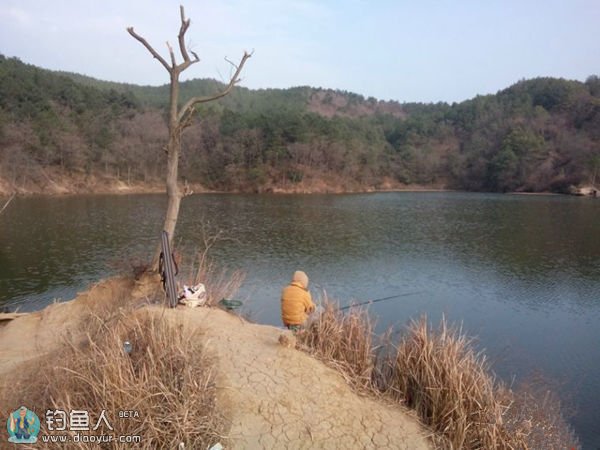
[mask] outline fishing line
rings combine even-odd
[[[415,292],[403,293],[385,297],[379,298],[358,303],[354,303],[337,308],[337,311],[342,311],[356,307],[362,306],[395,299],[424,293],[426,291],[417,291]],[[311,281],[312,284],[326,295],[326,292],[324,288],[321,284]],[[318,305],[318,306],[322,307],[322,305]]]
[[[358,303],[355,303],[338,308],[338,311],[342,311],[348,309],[365,305],[369,305],[375,303],[394,299],[408,296],[420,294],[424,293],[424,291],[418,291],[416,292],[412,292],[399,294],[391,296],[379,298]]]

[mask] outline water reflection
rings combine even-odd
[[[70,298],[76,289],[82,289],[85,284],[109,273],[111,263],[137,252],[146,252],[146,246],[155,242],[151,237],[155,232],[156,222],[160,215],[159,205],[149,211],[144,203],[132,197],[84,196],[80,197],[19,199],[13,202],[0,221],[0,302],[19,302],[26,311],[42,306],[55,298]]]

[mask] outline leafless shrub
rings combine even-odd
[[[207,306],[216,306],[221,299],[230,299],[237,293],[245,278],[245,273],[240,270],[231,270],[216,263],[211,256],[214,246],[223,241],[233,240],[225,236],[222,230],[214,232],[209,231],[207,222],[202,221],[202,232],[201,230],[202,242],[201,247],[194,257],[184,278],[188,280],[187,285],[195,285],[199,283],[204,283],[207,293]]]
[[[230,299],[237,293],[245,278],[244,272],[239,270],[229,270],[220,266],[208,259],[202,259],[195,270],[194,280],[193,284],[202,283],[205,285],[207,293],[207,305],[214,306],[222,299]]]

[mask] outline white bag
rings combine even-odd
[[[206,290],[204,284],[200,283],[192,287],[185,285],[183,287],[183,292],[179,296],[179,303],[186,305],[190,307],[202,306],[207,302],[207,297]]]

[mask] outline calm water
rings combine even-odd
[[[222,241],[212,255],[228,267],[244,269],[248,275],[239,296],[246,299],[255,321],[279,325],[279,292],[295,269],[304,269],[311,278],[313,295],[321,288],[344,303],[414,292],[418,294],[372,305],[380,330],[390,325],[398,328],[424,312],[435,322],[443,315],[478,338],[478,346],[486,349],[498,374],[506,380],[521,379],[537,371],[561,383],[561,394],[575,406],[576,414],[571,421],[587,449],[600,449],[600,201],[579,198],[447,193],[389,193],[356,195],[270,196],[212,195],[187,197],[183,202],[177,240],[180,246],[192,249],[199,245],[203,219],[209,230],[221,230],[234,240]],[[114,262],[147,253],[156,244],[166,200],[161,196],[96,196],[88,197],[16,199],[0,218],[0,304],[20,304],[22,310],[37,309],[57,298],[68,299],[91,282],[115,271]]]

